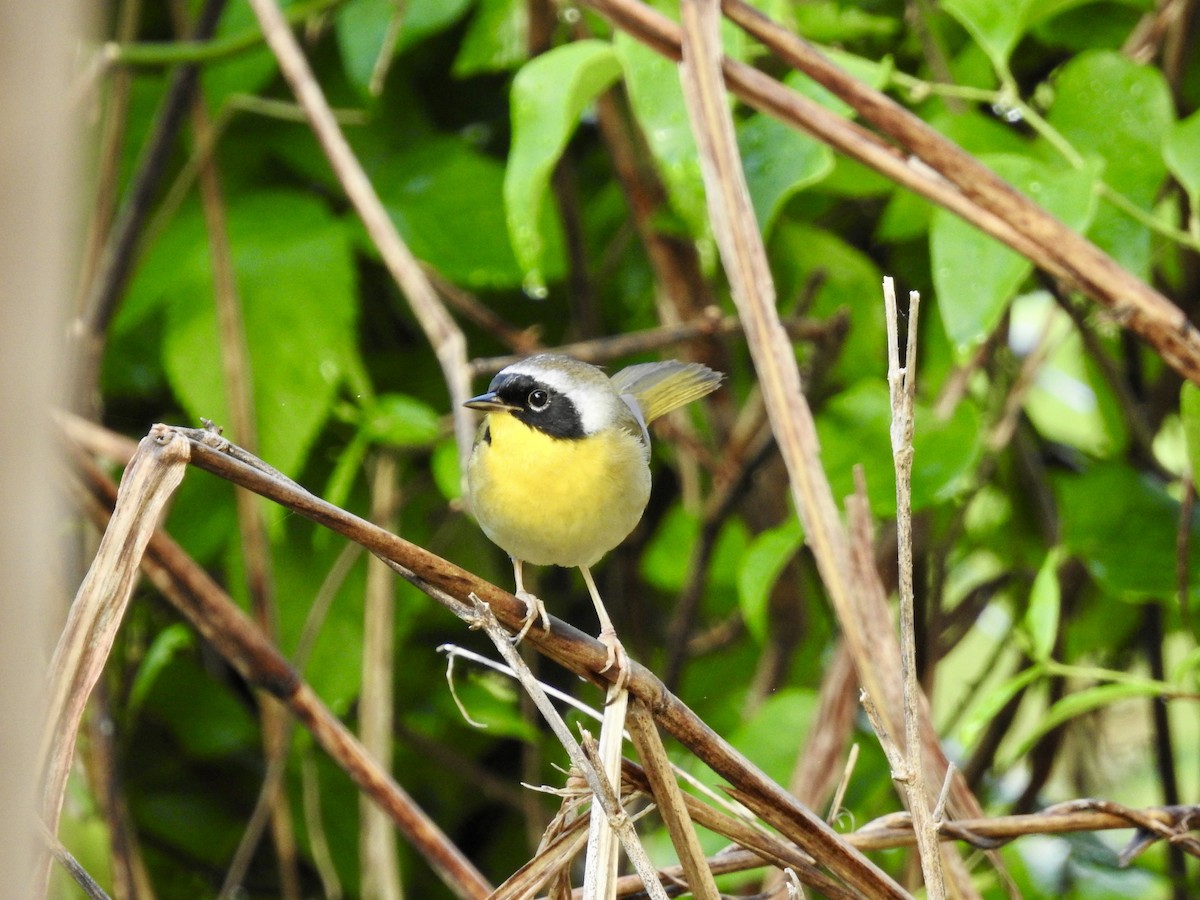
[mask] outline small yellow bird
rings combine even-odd
[[[465,406],[486,412],[469,462],[467,484],[469,504],[484,534],[512,557],[517,595],[526,603],[527,613],[518,641],[539,617],[548,632],[549,618],[543,601],[523,588],[522,563],[580,568],[602,625],[599,638],[608,648],[607,669],[616,665],[620,682],[624,680],[627,660],[589,569],[628,535],[642,516],[650,495],[648,423],[672,410],[716,390],[724,376],[700,364],[669,361],[630,366],[610,378],[600,368],[565,356],[543,353],[500,370],[485,393],[466,402]]]

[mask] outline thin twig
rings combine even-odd
[[[888,351],[887,373],[892,419],[890,434],[896,478],[898,569],[905,737],[903,781],[913,819],[927,894],[930,900],[943,900],[946,894],[941,855],[929,806],[922,753],[918,676],[916,662],[915,606],[913,582],[911,479],[914,450],[913,446],[918,324],[920,295],[915,291],[910,293],[907,341],[902,365],[898,338],[899,320],[893,279],[885,276],[883,284]]]

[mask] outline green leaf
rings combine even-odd
[[[473,0],[354,0],[340,7],[336,15],[336,34],[348,79],[364,94],[372,94],[372,79],[390,32],[399,27],[392,50],[396,54],[430,36],[449,27],[463,15]]]
[[[475,13],[471,20],[454,63],[453,74],[459,78],[516,68],[528,58],[529,9],[526,0],[478,0]]]
[[[530,719],[522,714],[519,702],[519,689],[513,680],[495,672],[473,672],[465,678],[460,674],[469,670],[464,665],[456,668],[457,675],[453,689],[460,703],[473,722],[482,725],[491,736],[498,738],[514,738],[531,744],[536,742],[538,732]]]
[[[1175,124],[1168,133],[1163,148],[1165,161],[1172,174],[1185,189],[1194,207],[1200,207],[1200,112],[1196,112],[1187,118]]]
[[[801,295],[816,278],[819,286],[809,314],[818,319],[850,313],[850,329],[832,372],[826,374],[831,380],[848,383],[881,373],[886,351],[886,332],[882,314],[881,273],[870,257],[832,233],[798,220],[785,210],[769,238],[769,252],[776,275],[779,297],[790,299]]]
[[[699,531],[699,522],[696,516],[686,511],[681,504],[676,504],[667,513],[642,555],[640,570],[648,582],[659,589],[673,593],[678,592],[686,582],[691,558],[689,549],[693,546]]]
[[[1039,665],[1034,665],[1012,676],[985,695],[977,706],[964,719],[960,729],[960,742],[967,748],[973,747],[986,726],[994,719],[1011,699],[1043,675],[1045,670]]]
[[[1200,388],[1190,381],[1184,381],[1181,389],[1180,402],[1180,414],[1183,426],[1187,449],[1188,461],[1193,478],[1200,477]]]
[[[437,438],[440,429],[438,413],[426,403],[408,395],[391,393],[380,395],[373,405],[362,411],[361,428],[372,443],[399,448],[428,446]]]
[[[1117,52],[1094,51],[1081,54],[1064,65],[1054,78],[1054,102],[1047,116],[1048,121],[1082,153],[1104,160],[1104,182],[1148,209],[1166,174],[1162,148],[1174,121],[1170,91],[1162,74],[1158,70],[1134,63]]]
[[[156,635],[145,652],[135,675],[129,691],[129,713],[135,717],[161,673],[180,652],[194,645],[194,637],[190,627],[182,623],[176,623],[166,627]]]
[[[965,352],[983,340],[995,327],[1016,290],[1032,270],[1031,262],[947,211],[939,209],[934,212],[930,234],[930,245],[935,293],[947,335],[960,352]],[[1025,156],[999,155],[980,157],[986,165],[1069,227],[1082,231],[1091,219],[1094,208],[1094,174],[1085,170],[1056,170]]]
[[[1009,343],[1014,352],[1023,356],[1031,352],[1040,340],[1051,349],[1036,374],[1024,402],[1024,410],[1040,434],[1049,440],[1077,448],[1095,456],[1111,456],[1123,447],[1125,438],[1122,416],[1107,381],[1092,368],[1092,359],[1069,316],[1046,291],[1036,291],[1019,297],[1012,303],[1009,327]]]
[[[888,38],[895,34],[901,22],[895,17],[870,13],[855,5],[850,6],[830,0],[819,0],[819,2],[807,2],[793,5],[790,9],[795,21],[795,30],[809,41],[823,44],[844,42],[866,38]]]
[[[743,553],[738,574],[738,597],[743,619],[752,635],[761,642],[765,642],[769,625],[768,614],[770,594],[785,566],[799,551],[805,541],[799,519],[791,518],[782,524],[756,535]]]
[[[253,379],[253,400],[258,423],[259,455],[285,474],[297,473],[329,411],[338,382],[353,363],[357,308],[351,246],[346,227],[315,201],[296,194],[262,192],[235,197],[229,205],[229,237]],[[207,252],[201,244],[176,262],[180,270],[168,298],[168,325],[162,350],[164,367],[175,394],[194,421],[206,416],[220,424],[229,424]],[[227,434],[235,443],[244,436]]]
[[[443,497],[449,502],[462,496],[462,481],[458,455],[458,448],[456,442],[452,439],[441,441],[436,445],[431,460],[431,468],[434,479]]]
[[[1050,659],[1058,631],[1061,603],[1061,595],[1058,570],[1064,558],[1063,548],[1055,546],[1047,555],[1034,580],[1024,621],[1025,628],[1031,643],[1031,657],[1038,662],[1044,662]]]
[[[174,655],[160,667],[150,688],[143,696],[143,717],[152,720],[169,731],[187,753],[202,759],[217,759],[248,750],[257,745],[258,730],[256,721],[248,707],[201,669],[192,655]]]
[[[785,784],[795,767],[799,746],[797,736],[807,733],[817,706],[817,698],[812,691],[787,688],[772,695],[762,703],[744,723],[729,735],[730,742],[748,756],[771,778]]]
[[[833,169],[833,153],[827,146],[767,115],[756,114],[738,125],[737,137],[745,174],[759,229],[764,233],[769,231],[780,209],[793,194],[821,179]]]
[[[1010,54],[1022,36],[1027,25],[1026,14],[1032,0],[943,0],[941,6],[961,24],[992,61],[997,70],[1006,70]]]
[[[368,160],[368,172],[398,230],[415,256],[437,269],[445,277],[472,289],[512,288],[521,285],[524,271],[518,264],[506,232],[506,210],[504,200],[505,175],[501,164],[472,148],[461,138],[428,137],[401,151]],[[548,278],[558,277],[563,268],[561,243],[556,230],[545,228],[549,233],[542,264]]]
[[[509,236],[528,285],[534,289],[544,289],[543,256],[545,242],[540,228],[541,206],[554,168],[576,126],[584,109],[619,77],[621,68],[611,45],[598,40],[582,40],[550,50],[523,66],[513,81],[511,98],[513,139],[504,181],[504,196]]]
[[[1166,598],[1175,595],[1176,537],[1179,521],[1179,505],[1156,479],[1118,463],[1100,463],[1077,475],[1060,475],[1053,480],[1061,519],[1063,545],[1084,562],[1092,576],[1110,593],[1124,599]],[[1197,539],[1197,521],[1192,519],[1188,554],[1191,571],[1200,571],[1200,543]],[[1200,587],[1193,578],[1192,597],[1200,596]]]

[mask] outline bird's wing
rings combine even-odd
[[[648,423],[670,411],[714,391],[720,385],[723,375],[703,365],[673,361],[639,364],[623,369],[612,377],[613,386],[627,403],[632,397],[643,422]]]

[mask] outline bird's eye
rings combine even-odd
[[[550,401],[549,395],[545,390],[537,389],[531,392],[528,396],[527,401],[529,407],[532,411],[539,412],[545,410]]]

